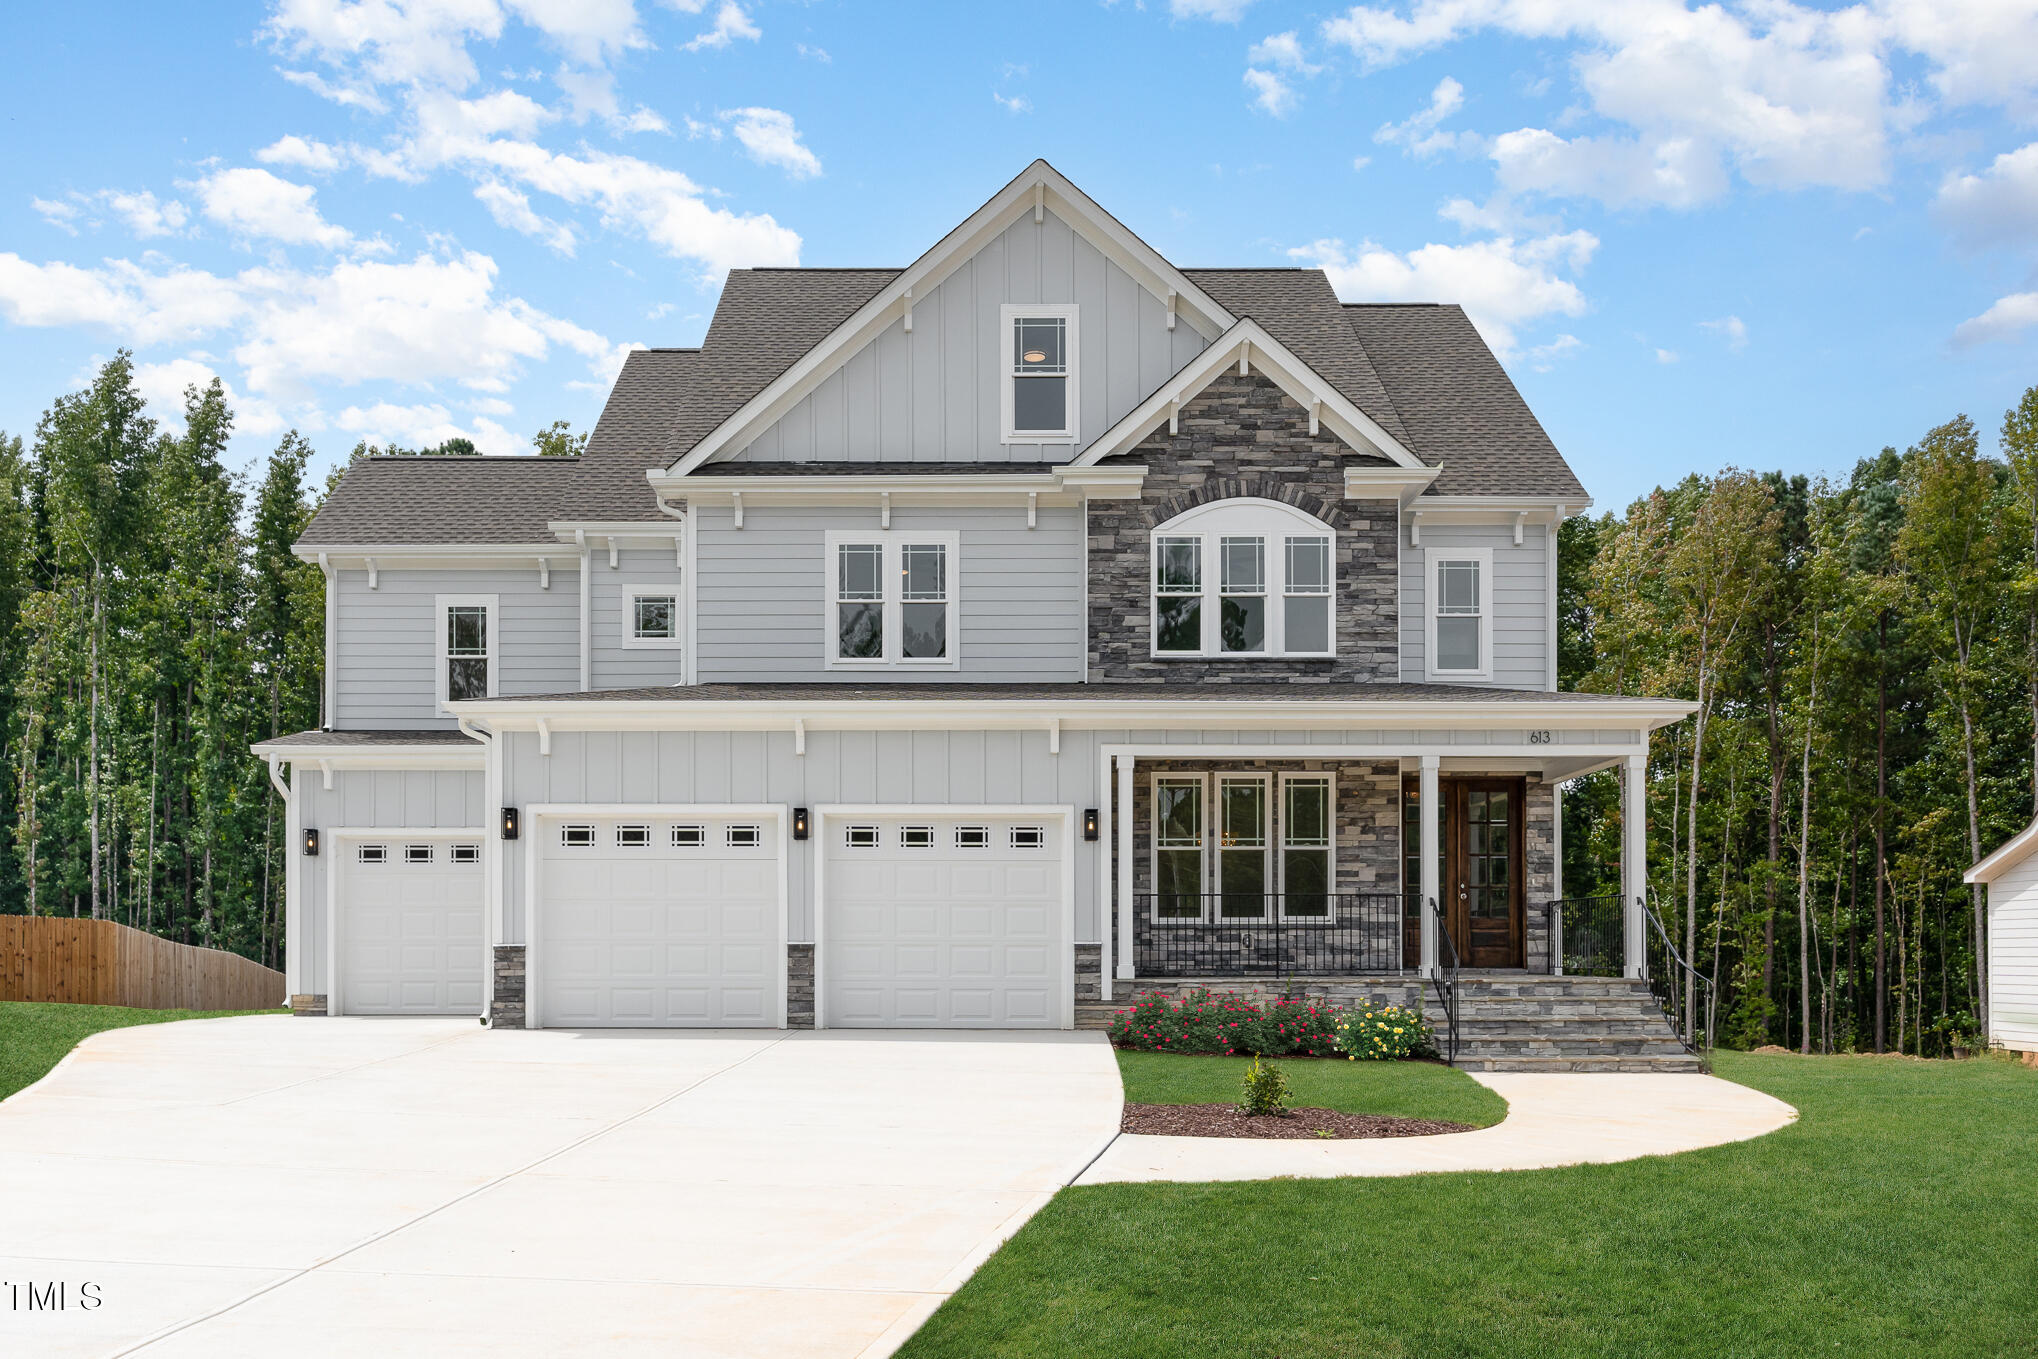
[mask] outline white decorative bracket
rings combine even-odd
[[[1028,492],[1027,526],[1029,530],[1037,528],[1038,492]]]
[[[607,540],[609,566],[613,570],[618,568],[618,542],[616,536],[610,535]]]
[[[1242,378],[1249,376],[1248,368],[1250,353],[1250,341],[1242,341],[1240,346],[1238,375]]]
[[[1061,752],[1061,722],[1059,718],[1049,720],[1048,730],[1049,754],[1058,756]]]
[[[373,556],[365,559],[368,575],[369,589],[374,590],[378,589],[379,573],[377,564]]]
[[[550,582],[550,570],[549,559],[541,556],[537,560],[541,589],[549,590]]]
[[[733,516],[733,527],[739,530],[743,528],[744,522],[744,515],[742,493],[736,492],[732,494]]]
[[[795,755],[804,756],[806,752],[806,730],[804,719],[795,717],[793,729],[795,740]]]
[[[913,296],[911,288],[904,290],[903,297],[904,301],[903,330],[909,334],[913,331]]]
[[[1169,432],[1171,436],[1179,434],[1179,424],[1180,402],[1179,398],[1170,397]]]
[[[1309,432],[1312,437],[1317,436],[1320,430],[1320,421],[1321,399],[1312,396],[1309,407]]]
[[[683,531],[674,535],[675,568],[681,570],[684,566],[684,535]]]
[[[880,527],[887,530],[891,527],[891,496],[889,492],[881,492]]]
[[[1413,511],[1409,511],[1408,516],[1411,546],[1420,546],[1420,529],[1419,525],[1420,513]]]
[[[322,776],[324,791],[331,791],[333,787],[333,767],[331,761],[323,759],[318,761]]]
[[[535,720],[539,739],[539,754],[549,757],[551,753],[551,729],[549,720],[541,716]]]
[[[1513,519],[1513,542],[1515,546],[1521,546],[1523,542],[1525,513],[1517,511]]]
[[[1033,219],[1036,225],[1041,224],[1044,219],[1044,184],[1037,182],[1035,186]]]
[[[1169,289],[1166,296],[1166,328],[1171,331],[1175,329],[1177,317],[1177,294],[1175,290]]]

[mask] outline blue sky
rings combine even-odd
[[[907,6],[724,0],[281,0],[281,4],[17,6],[5,23],[10,89],[0,227],[0,429],[30,433],[39,412],[121,345],[134,349],[153,403],[172,418],[183,383],[220,374],[242,413],[236,452],[252,462],[295,426],[332,462],[363,438],[413,444],[465,433],[490,452],[515,452],[555,418],[589,428],[626,347],[697,343],[729,266],[905,264],[1036,156],[1044,156],[1179,265],[1323,264],[1347,300],[1462,300],[1603,508],[1619,506],[1657,482],[1728,464],[1828,473],[1965,410],[1992,441],[2003,410],[2038,377],[2038,0],[1869,0],[1841,8],[1761,2],[1694,9],[1678,0],[1428,0],[1355,9],[1234,0]]]

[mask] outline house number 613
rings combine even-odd
[[[1550,744],[1552,740],[1552,733],[1548,730],[1530,730],[1527,734],[1528,743],[1534,745]]]

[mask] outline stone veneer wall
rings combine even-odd
[[[1078,1004],[1098,1003],[1102,998],[1099,976],[1101,964],[1101,944],[1075,944],[1074,949],[1074,1001]]]
[[[787,945],[787,1028],[792,1029],[813,1029],[815,1025],[815,960],[813,943],[792,943]]]
[[[491,994],[489,1016],[490,1027],[504,1029],[524,1029],[526,1019],[526,951],[523,945],[497,945],[493,951],[493,986]]]
[[[1553,899],[1556,880],[1555,843],[1555,799],[1553,785],[1532,774],[1526,779],[1524,816],[1524,951],[1527,970],[1532,973],[1548,973],[1552,971],[1551,944],[1547,906]]]
[[[289,997],[289,1006],[294,1016],[301,1017],[326,1017],[328,1008],[328,997],[323,994],[294,994]]]
[[[1346,501],[1343,471],[1348,464],[1379,465],[1378,459],[1357,453],[1328,430],[1310,436],[1307,412],[1267,379],[1231,374],[1216,379],[1179,411],[1179,434],[1170,435],[1164,424],[1125,457],[1148,468],[1140,500],[1092,500],[1089,507],[1089,679],[1184,683],[1293,681],[1390,682],[1399,680],[1398,597],[1398,507],[1395,501]],[[1323,520],[1337,530],[1335,559],[1337,656],[1323,659],[1157,659],[1151,653],[1149,533],[1176,515],[1214,500],[1251,496],[1283,502]]]

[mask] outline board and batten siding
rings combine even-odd
[[[440,650],[434,600],[441,595],[496,595],[497,684],[500,695],[560,692],[579,689],[579,603],[577,570],[554,566],[546,590],[534,565],[487,569],[383,568],[372,590],[365,570],[345,569],[335,572],[339,634],[332,662],[335,672],[335,710],[329,722],[336,729],[456,729],[455,719],[437,710],[436,667]]]
[[[1420,530],[1421,546],[1409,546],[1404,527],[1400,551],[1400,605],[1401,679],[1408,683],[1428,682],[1426,626],[1429,588],[1424,565],[1438,552],[1460,547],[1492,552],[1490,625],[1492,629],[1491,679],[1467,680],[1470,685],[1547,691],[1550,687],[1550,644],[1549,553],[1553,538],[1545,526],[1525,524],[1521,546],[1514,546],[1512,525],[1423,525]]]
[[[1994,1043],[2018,1051],[2038,1051],[2038,854],[2005,871],[1988,886],[1989,996],[1990,1039]]]
[[[616,565],[611,567],[604,549],[590,555],[590,684],[593,690],[671,685],[683,682],[683,648],[625,646],[626,631],[633,623],[625,608],[626,596],[637,588],[672,593],[680,602],[680,637],[685,636],[683,574],[670,547],[618,549]],[[564,687],[578,688],[577,678]]]
[[[1205,348],[1205,340],[1185,319],[1168,329],[1166,307],[1050,211],[1038,225],[1026,214],[914,303],[912,331],[896,320],[735,456],[745,461],[1065,461],[1083,444],[1003,444],[1001,381],[1011,362],[1010,340],[1002,328],[1000,310],[1005,303],[1075,303],[1078,313],[1079,438],[1086,443],[1104,432]]]
[[[698,682],[838,681],[867,684],[889,680],[1010,682],[1083,680],[1085,535],[1080,507],[1041,507],[1030,530],[1024,505],[1005,507],[894,507],[890,533],[956,532],[960,542],[951,585],[958,590],[959,670],[827,669],[829,626],[825,545],[829,530],[878,530],[877,508],[748,507],[740,530],[727,508],[700,507],[689,512],[693,548]]]
[[[492,813],[485,809],[485,776],[482,770],[334,770],[329,791],[316,763],[300,762],[291,767],[291,785],[299,802],[300,826],[322,831],[321,855],[315,859],[298,855],[302,896],[299,937],[291,939],[292,971],[301,991],[324,992],[327,963],[328,885],[332,856],[353,851],[352,843],[336,839],[334,832],[355,829],[388,829],[394,845],[404,830],[476,830],[476,837],[487,849],[493,825]]]

